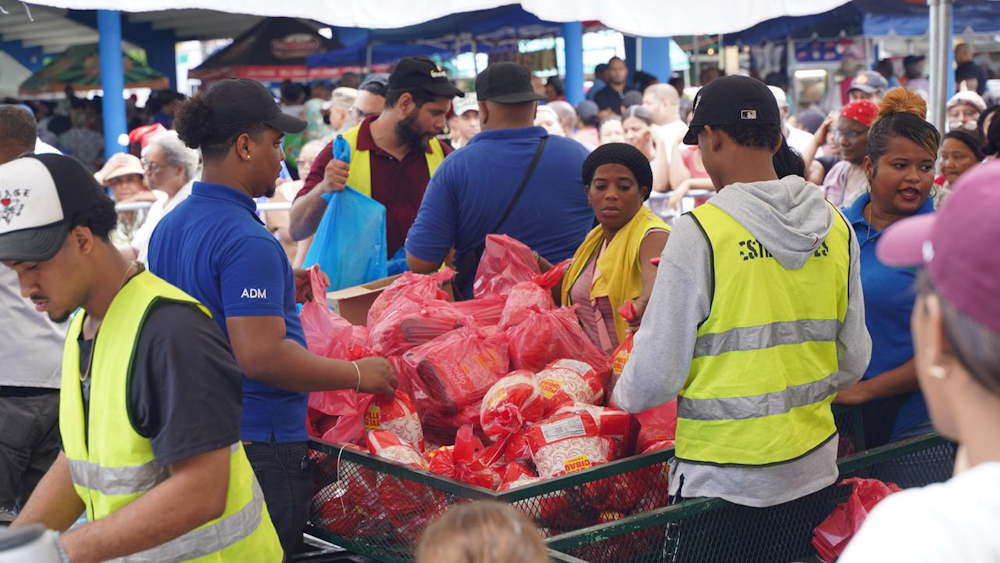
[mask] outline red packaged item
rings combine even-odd
[[[502,483],[498,490],[502,491],[534,483],[542,480],[524,465],[519,463],[512,463],[507,466],[502,477]]]
[[[839,485],[856,485],[845,503],[839,504],[834,510],[814,531],[812,543],[823,560],[830,563],[842,554],[849,542],[861,527],[871,510],[886,497],[901,490],[897,485],[874,479],[851,478],[841,481]]]
[[[604,390],[597,373],[589,364],[580,361],[563,359],[553,362],[535,376],[542,394],[546,415],[552,415],[561,405],[574,403],[595,404],[600,403],[604,395]]]
[[[365,411],[363,422],[365,430],[385,430],[391,432],[404,441],[422,451],[424,447],[424,438],[421,424],[414,403],[405,392],[398,391],[393,398],[373,395],[374,399]]]
[[[640,427],[635,450],[640,454],[672,447],[675,441],[677,422],[677,403],[676,399],[635,415]]]
[[[388,311],[402,308],[406,306],[415,306],[418,310],[425,302],[437,299],[445,301],[451,300],[449,294],[440,288],[454,277],[454,270],[446,268],[432,275],[423,275],[406,272],[386,288],[375,300],[369,310],[367,322],[367,327],[373,327]]]
[[[491,234],[486,237],[484,252],[479,263],[473,286],[473,295],[477,299],[490,295],[507,297],[514,286],[521,282],[530,281],[540,273],[537,259],[531,249],[522,243],[506,235]]]
[[[300,319],[309,352],[328,358],[344,360],[349,359],[354,331],[354,327],[330,308],[324,297],[326,293],[326,286],[317,263],[308,269],[309,277],[314,299],[303,304],[300,313]]]
[[[310,393],[309,407],[326,414],[338,416],[335,425],[327,428],[319,437],[328,442],[341,443],[359,442],[364,437],[366,431],[377,430],[389,431],[407,443],[419,449],[423,448],[423,434],[419,418],[412,400],[404,391],[397,391],[394,398],[378,395],[356,393],[352,391],[336,391]]]
[[[367,446],[374,455],[416,468],[428,470],[428,464],[422,455],[417,451],[415,447],[403,441],[393,433],[385,430],[374,430],[367,433]]]
[[[385,312],[377,323],[370,328],[369,345],[377,354],[385,356],[400,355],[413,348],[430,341],[462,326],[463,315],[449,302],[438,300],[430,300],[421,304],[410,302],[405,306]]]
[[[535,372],[541,371],[549,363],[562,359],[573,359],[588,363],[596,371],[603,386],[610,372],[610,358],[595,346],[584,333],[577,318],[575,306],[540,312],[531,311],[526,320],[507,330],[510,340],[510,356],[512,369],[525,369]]]
[[[533,426],[528,430],[527,437],[533,460],[538,470],[538,475],[543,478],[550,478],[587,469],[609,462],[613,445],[610,439],[600,437],[596,422],[588,412],[559,415],[548,422]]]
[[[498,444],[503,447],[503,460],[509,463],[519,463],[524,464],[531,463],[531,453],[527,438],[527,431],[530,426],[513,434],[501,440]]]
[[[456,438],[457,430],[463,426],[468,425],[478,430],[480,428],[479,415],[481,408],[481,400],[464,407],[458,414],[450,416],[442,416],[433,410],[426,410],[421,418],[426,439],[438,444],[453,444]],[[429,404],[431,409],[436,408],[431,400],[424,403]],[[418,411],[420,407],[418,403]]]
[[[494,383],[508,373],[509,359],[507,351],[507,335],[490,328],[478,328],[467,324],[462,328],[451,332],[406,353],[403,359],[411,366],[416,368],[416,373],[428,395],[428,410],[444,418],[458,414],[466,407],[480,400]]]
[[[555,266],[547,272],[534,277],[532,281],[522,282],[514,286],[508,296],[499,325],[503,330],[521,323],[526,320],[532,311],[545,311],[555,309],[556,305],[552,297],[552,288],[561,283],[563,276],[571,261],[567,260]]]
[[[522,429],[527,423],[540,421],[544,413],[544,406],[540,389],[533,373],[522,370],[513,372],[497,381],[484,396],[480,413],[480,422],[485,435],[493,440],[512,434]]]
[[[621,376],[633,348],[634,338],[634,333],[630,333],[612,354],[611,370],[610,381],[608,387],[608,394],[609,400]]]
[[[428,457],[430,471],[439,475],[488,489],[495,490],[501,483],[500,475],[487,466],[482,459],[483,445],[481,441],[473,435],[472,426],[463,426],[457,433],[455,445],[442,447]]]
[[[472,317],[478,326],[493,326],[499,324],[505,305],[505,299],[500,296],[487,296],[480,299],[474,299],[456,302],[452,303],[451,306],[461,313],[463,317]]]
[[[565,414],[584,412],[589,412],[597,423],[600,436],[608,438],[615,442],[615,450],[613,454],[613,460],[631,454],[634,434],[634,424],[632,415],[620,410],[583,403],[573,403],[564,405],[555,411],[554,416]]]

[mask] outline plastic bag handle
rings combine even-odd
[[[333,144],[333,159],[350,164],[351,147],[349,142],[341,135],[338,135]]]

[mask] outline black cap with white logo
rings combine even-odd
[[[439,65],[427,57],[408,57],[399,61],[388,79],[388,89],[412,88],[416,87],[421,88],[437,96],[452,98],[457,96],[464,97],[464,92],[452,84],[448,78],[447,72]]]
[[[76,159],[58,154],[28,155],[0,165],[0,260],[42,262],[51,259],[61,248],[70,229],[70,219],[88,210],[100,201],[109,199],[92,175]]]
[[[700,89],[694,100],[694,114],[687,133],[683,140],[684,144],[696,146],[698,133],[703,126],[747,124],[752,125],[780,125],[781,121],[778,107],[774,95],[763,82],[752,78],[738,75],[733,75],[719,78]]]
[[[284,133],[299,134],[307,128],[307,122],[283,112],[271,93],[258,81],[247,79],[227,79],[216,84],[208,92],[207,99],[213,110],[211,119],[213,127],[223,127],[232,125],[262,122]]]

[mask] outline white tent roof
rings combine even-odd
[[[544,20],[560,22],[597,20],[610,27],[629,34],[654,37],[739,32],[762,21],[782,16],[798,16],[825,12],[844,4],[850,0],[520,0],[523,8]],[[333,26],[371,28],[395,28],[408,26],[456,13],[492,8],[517,3],[511,0],[305,0],[278,3],[273,0],[213,0],[211,10],[239,14],[308,18]],[[113,9],[128,12],[160,11],[170,9],[205,8],[205,0],[31,0],[32,3],[71,9]]]

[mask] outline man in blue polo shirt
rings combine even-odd
[[[192,97],[178,108],[174,122],[180,138],[191,148],[201,149],[204,164],[203,181],[194,183],[192,194],[158,225],[149,242],[149,270],[201,301],[210,311],[227,338],[244,377],[241,434],[247,456],[254,469],[285,552],[292,554],[307,520],[312,488],[306,429],[307,391],[350,389],[392,395],[397,381],[387,361],[379,357],[347,362],[319,357],[308,352],[296,308],[297,297],[308,298],[308,283],[303,271],[294,272],[279,242],[272,237],[257,216],[254,198],[273,195],[283,158],[282,134],[302,132],[306,122],[282,113],[269,92],[257,81],[240,79],[220,82],[207,93]]]
[[[448,157],[431,179],[406,243],[408,262],[414,272],[429,273],[437,270],[451,249],[455,248],[455,264],[458,270],[458,286],[464,298],[471,298],[474,277],[487,235],[493,233],[506,234],[522,242],[553,264],[571,257],[596,222],[587,198],[581,177],[582,164],[588,155],[587,149],[572,139],[549,136],[543,128],[533,126],[536,106],[544,97],[534,93],[527,67],[513,63],[495,63],[477,76],[476,85],[482,131],[461,150]],[[528,175],[538,152],[537,163],[520,195],[519,188]]]

